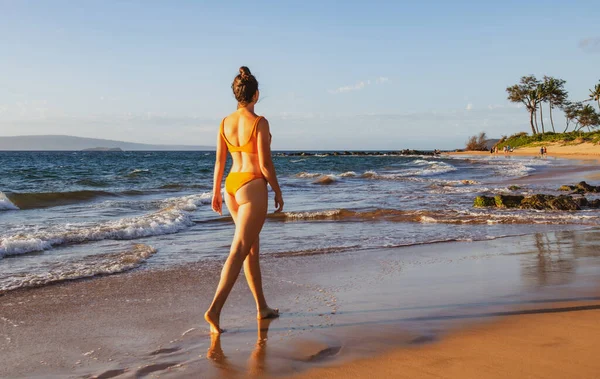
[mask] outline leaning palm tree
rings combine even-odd
[[[592,106],[587,103],[578,113],[578,121],[580,125],[579,131],[586,126],[591,133],[591,128],[595,128],[600,126],[600,116]]]
[[[566,81],[561,79],[557,79],[553,77],[544,76],[544,86],[546,90],[546,99],[549,104],[549,111],[551,124],[553,132],[555,132],[552,111],[554,107],[563,107],[567,101],[568,94],[564,87]]]
[[[563,110],[565,115],[566,125],[565,129],[562,133],[566,133],[569,128],[571,122],[575,123],[573,131],[577,131],[579,126],[579,117],[583,108],[583,102],[577,102],[573,103],[569,101],[565,101],[561,106],[562,111]]]
[[[533,136],[538,133],[536,126],[534,124],[534,117],[537,113],[537,107],[539,103],[538,101],[537,88],[540,82],[532,75],[528,76],[525,76],[520,79],[520,83],[507,88],[506,89],[508,96],[508,100],[515,103],[522,103],[530,114],[530,124],[532,131]]]
[[[591,89],[590,92],[590,99],[593,100],[597,101],[598,103],[599,109],[600,107],[600,83],[595,85],[594,89]]]

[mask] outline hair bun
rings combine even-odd
[[[242,78],[246,78],[251,76],[251,73],[249,68],[245,66],[243,66],[239,68],[240,75]]]

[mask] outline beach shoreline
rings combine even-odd
[[[281,258],[263,257],[263,276],[269,303],[282,309],[282,317],[265,325],[254,321],[254,304],[242,275],[224,309],[222,324],[227,331],[221,338],[211,340],[201,316],[210,301],[222,262],[216,259],[160,270],[137,270],[127,273],[8,292],[0,298],[3,343],[0,347],[0,375],[13,378],[61,377],[65,376],[130,378],[153,374],[163,377],[201,377],[278,376],[307,372],[321,366],[338,365],[367,357],[376,361],[392,349],[406,349],[444,340],[455,331],[468,331],[526,309],[596,304],[598,261],[595,247],[600,239],[600,230],[584,230],[502,238],[473,242],[449,242],[394,248]]]
[[[523,147],[515,148],[513,152],[507,153],[500,151],[498,153],[492,154],[488,151],[470,151],[444,152],[443,154],[452,156],[453,155],[501,156],[515,156],[538,157],[540,156],[540,146],[546,146],[548,150],[546,157],[549,158],[561,158],[577,160],[593,160],[597,162],[600,158],[600,145],[589,143],[583,143],[574,145],[570,145],[558,143],[546,143],[539,146],[529,147]]]

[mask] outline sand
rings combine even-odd
[[[550,143],[542,145],[547,147],[548,157],[556,157],[583,160],[592,160],[597,161],[600,157],[600,145],[589,143],[583,143],[575,145],[567,145],[560,143]],[[540,146],[535,147],[523,147],[517,148],[507,155],[524,156],[540,156]],[[487,151],[465,151],[461,152],[452,152],[446,154],[453,155],[492,155]],[[504,152],[499,152],[497,155],[503,156]]]
[[[292,377],[296,379],[329,378],[488,378],[597,378],[600,373],[600,362],[597,358],[600,353],[600,300],[591,303],[562,305],[556,304],[541,310],[539,314],[512,317],[484,327],[475,327],[450,336],[442,342],[423,347],[397,350],[374,358],[357,360],[341,366],[317,369]]]
[[[384,370],[395,370],[396,361],[389,357],[404,357],[405,352],[422,356],[422,365],[408,366],[415,377],[429,373],[448,356],[448,361],[467,370],[480,370],[470,352],[474,354],[503,330],[512,330],[511,320],[534,317],[523,312],[555,307],[598,306],[598,275],[600,271],[599,230],[560,232],[476,242],[455,242],[387,249],[279,258],[265,256],[262,260],[266,296],[270,304],[281,308],[282,318],[257,324],[253,301],[242,276],[224,308],[222,326],[228,330],[221,338],[211,340],[202,317],[216,286],[221,261],[215,260],[157,271],[141,270],[123,274],[11,292],[0,297],[0,377],[21,378],[86,377],[117,378],[156,377],[167,378],[276,377],[305,372],[313,376],[312,369],[333,365],[340,370],[354,370],[356,359],[366,359]],[[596,329],[572,322],[570,317],[583,312],[566,313],[554,322],[540,324],[540,329],[528,328],[530,335],[515,330],[508,333],[523,339],[509,339],[488,348],[491,354],[507,354],[511,341],[517,346],[530,339],[536,345],[557,343],[553,349],[586,367],[595,363],[577,349],[597,337]],[[561,336],[551,334],[571,327],[580,329],[575,339],[562,343]],[[454,334],[472,339],[453,345]],[[588,371],[572,371],[570,376],[582,377]],[[553,323],[557,328],[546,330],[545,326]],[[529,361],[542,359],[529,354]]]

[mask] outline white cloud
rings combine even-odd
[[[353,85],[338,87],[337,89],[327,91],[331,94],[337,94],[361,90],[370,85],[374,82],[376,84],[381,84],[385,83],[389,81],[389,77],[379,77],[373,81],[369,80],[360,81]]]
[[[595,37],[591,38],[586,38],[579,41],[579,47],[585,51],[585,52],[592,53],[599,53],[600,51],[600,37]]]

